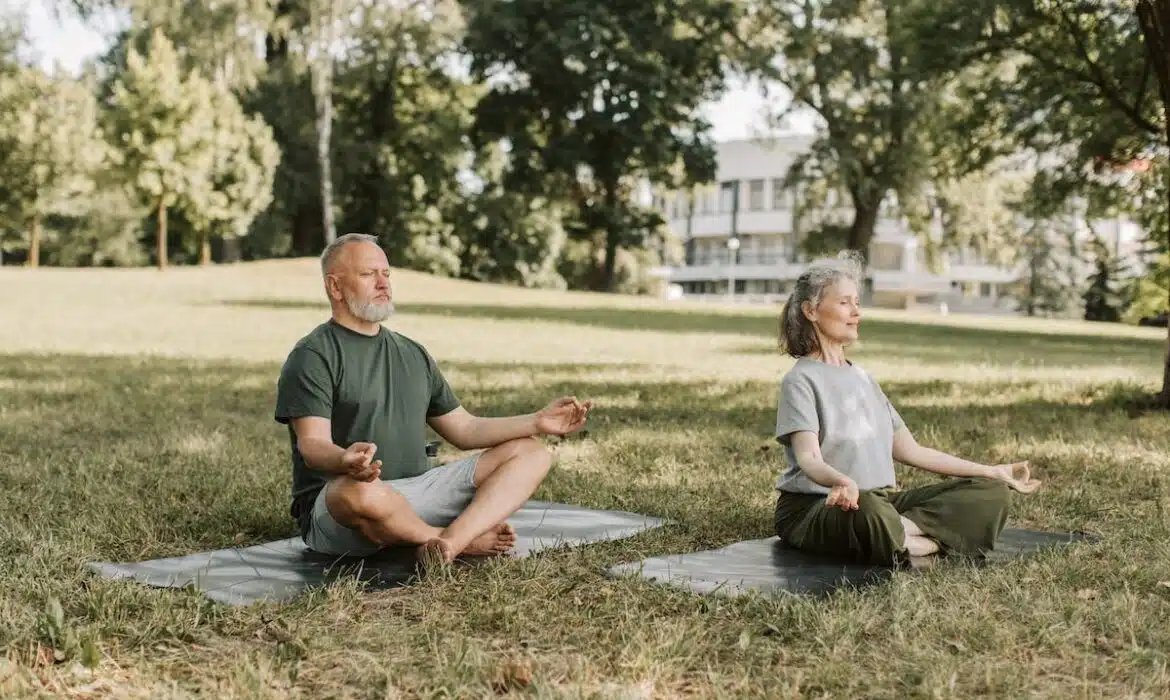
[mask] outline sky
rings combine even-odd
[[[56,65],[74,74],[84,61],[104,50],[106,43],[105,34],[117,28],[116,20],[110,17],[99,18],[95,26],[88,26],[73,16],[56,14],[53,9],[53,0],[0,0],[0,8],[25,13],[31,41],[37,62],[48,70]],[[758,86],[735,81],[721,100],[705,106],[705,111],[713,126],[713,137],[719,141],[745,139],[770,133],[764,115],[770,101],[760,96]],[[811,126],[806,118],[791,125],[792,130],[808,132]]]

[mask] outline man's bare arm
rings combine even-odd
[[[332,441],[331,424],[328,419],[314,416],[292,419],[291,424],[297,439],[297,448],[303,457],[307,466],[312,469],[329,473],[340,473],[346,471],[341,459],[346,451]]]

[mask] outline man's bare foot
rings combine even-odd
[[[514,547],[516,540],[515,532],[511,525],[505,522],[495,526],[475,539],[460,553],[472,556],[494,556],[506,553]]]
[[[418,547],[416,555],[418,561],[424,570],[440,567],[451,563],[456,555],[452,546],[449,542],[441,538],[434,538]]]

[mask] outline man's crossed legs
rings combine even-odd
[[[515,531],[504,521],[528,500],[546,476],[551,465],[551,454],[534,438],[512,440],[472,456],[433,469],[410,479],[362,482],[343,475],[333,478],[316,498],[306,542],[310,549],[326,554],[365,556],[387,546],[417,546],[420,560],[450,562],[460,555],[489,555],[505,553],[515,545]]]

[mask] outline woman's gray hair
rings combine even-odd
[[[863,258],[858,252],[846,250],[842,252],[834,259],[819,260],[812,263],[797,279],[793,290],[784,305],[779,319],[780,349],[788,355],[798,358],[808,356],[820,349],[813,324],[804,314],[803,307],[807,303],[811,309],[818,306],[829,287],[843,279],[852,280],[860,289],[864,270]]]

